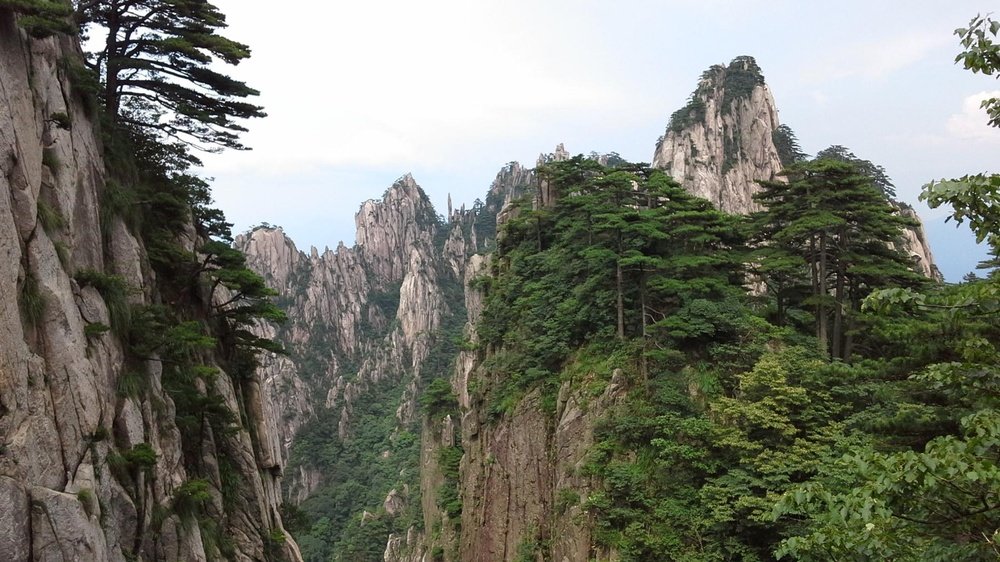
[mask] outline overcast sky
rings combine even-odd
[[[449,192],[456,207],[483,197],[497,170],[513,159],[528,165],[562,142],[571,153],[618,152],[628,160],[648,162],[672,112],[684,105],[704,69],[742,55],[754,55],[776,100],[781,121],[794,129],[805,151],[811,154],[837,143],[886,168],[902,200],[916,205],[920,186],[931,179],[997,170],[1000,131],[989,128],[977,101],[1000,89],[996,79],[970,73],[953,64],[959,47],[952,30],[995,7],[988,2],[953,0],[811,2],[770,0],[603,0],[367,0],[363,2],[286,0],[278,3],[214,0],[231,24],[225,35],[251,45],[253,56],[231,72],[261,91],[268,118],[251,122],[244,141],[253,151],[206,156],[204,174],[215,178],[213,194],[239,232],[262,222],[281,225],[301,249],[354,243],[354,213],[364,199],[378,198],[395,179],[410,171],[443,215]],[[936,259],[949,280],[957,280],[985,254],[968,233],[943,222],[946,212],[917,205],[927,227]]]

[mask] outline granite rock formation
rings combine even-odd
[[[755,60],[747,55],[735,58],[729,65],[715,65],[704,72],[688,103],[671,116],[664,135],[656,143],[652,165],[667,172],[691,193],[710,201],[720,210],[735,214],[748,214],[761,208],[751,197],[760,189],[756,181],[777,179],[784,165],[775,141],[780,125],[774,99]],[[905,232],[905,251],[912,256],[919,270],[928,277],[941,280],[940,272],[936,268],[922,225]],[[904,215],[920,221],[911,207],[897,203]]]
[[[151,305],[159,295],[143,241],[101,203],[107,176],[93,109],[79,96],[66,68],[81,64],[82,54],[75,38],[60,36],[34,40],[18,27],[9,8],[0,11],[0,401],[0,559],[15,561],[111,560],[194,561],[221,558],[239,560],[300,560],[297,547],[285,533],[279,513],[281,466],[274,433],[268,430],[269,411],[255,380],[237,380],[221,371],[201,393],[212,392],[231,412],[243,412],[226,434],[184,435],[174,421],[175,404],[162,385],[162,363],[151,356],[141,368],[144,384],[141,392],[122,392],[123,380],[130,376],[124,338],[106,328],[114,324],[113,303],[95,287],[75,280],[83,270],[120,278],[129,290],[129,306]],[[202,467],[197,478],[209,497],[204,508],[214,523],[212,532],[178,508],[178,493],[196,477],[190,468],[193,460]],[[224,474],[240,481],[240,489],[225,493]],[[226,536],[226,546],[214,539]]]

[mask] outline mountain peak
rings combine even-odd
[[[732,213],[747,213],[758,209],[751,196],[759,189],[755,181],[772,179],[783,168],[772,136],[779,125],[773,98],[764,81],[763,74],[753,57],[744,55],[735,58],[727,65],[714,65],[705,71],[686,105],[671,115],[666,131],[657,144],[652,165],[671,174],[690,192],[711,201],[721,210]]]

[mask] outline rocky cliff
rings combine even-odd
[[[277,289],[290,321],[281,327],[261,326],[262,333],[286,343],[291,355],[274,357],[262,367],[265,399],[283,416],[277,421],[282,456],[290,465],[285,494],[317,524],[298,530],[309,556],[373,559],[371,542],[390,537],[378,554],[386,562],[549,559],[556,560],[614,560],[617,554],[595,547],[593,520],[583,506],[597,485],[584,467],[594,440],[594,428],[627,394],[621,372],[567,371],[553,406],[534,391],[497,411],[491,392],[500,379],[483,366],[494,350],[482,350],[475,330],[483,307],[482,278],[489,275],[498,224],[517,214],[510,202],[517,194],[529,194],[535,210],[554,206],[556,192],[529,169],[513,162],[499,172],[484,202],[449,211],[440,218],[412,177],[404,175],[378,200],[364,202],[356,216],[357,245],[302,253],[279,228],[259,228],[236,240],[251,265]],[[687,106],[674,114],[666,135],[658,142],[654,164],[676,176],[689,190],[731,213],[751,213],[759,208],[752,198],[759,180],[776,178],[784,162],[776,143],[778,121],[773,99],[753,58],[742,57],[706,72]],[[908,247],[930,276],[933,262],[920,229],[908,233]],[[453,396],[421,409],[417,397],[446,379]],[[554,153],[539,157],[538,165],[570,157],[561,144]],[[351,504],[349,516],[329,508],[338,502]],[[344,463],[343,458],[365,465],[363,471]],[[618,157],[591,155],[602,164]]]
[[[395,534],[389,548],[397,558],[423,556],[431,527],[414,528],[409,522],[422,502],[433,512],[422,516],[425,521],[435,518],[436,488],[420,485],[420,475],[408,466],[435,462],[439,443],[422,431],[417,395],[432,379],[450,376],[455,346],[467,317],[463,286],[494,242],[497,214],[513,197],[527,189],[533,174],[517,163],[510,163],[499,172],[484,202],[478,201],[470,208],[451,209],[448,218],[439,217],[423,191],[409,174],[394,182],[381,199],[364,202],[356,215],[356,246],[301,252],[280,228],[258,228],[236,239],[236,246],[246,253],[249,265],[281,293],[278,301],[290,319],[284,326],[260,326],[260,333],[281,340],[290,352],[287,357],[276,356],[260,367],[265,393],[274,410],[283,413],[277,421],[282,456],[291,463],[286,485],[286,498],[317,518],[326,512],[321,498],[335,495],[359,478],[385,498],[374,502],[357,497],[353,510]],[[351,452],[362,445],[381,448],[364,475],[350,470],[334,474],[316,449],[331,446]],[[328,544],[307,547],[314,556],[347,555],[357,544]],[[334,536],[351,535],[350,520],[333,516]],[[406,435],[425,434],[411,449]]]
[[[155,352],[138,361],[122,323],[136,310],[173,312],[160,300],[159,281],[150,267],[144,239],[104,203],[109,189],[99,136],[95,132],[95,110],[71,78],[82,62],[79,46],[70,38],[29,39],[6,8],[0,11],[0,422],[0,558],[13,561],[112,560],[299,560],[297,546],[284,532],[279,511],[281,466],[274,434],[268,430],[269,404],[261,399],[256,380],[228,376],[210,352],[203,352],[204,369],[218,369],[188,392],[234,414],[223,433],[205,425],[200,435],[180,432],[177,418],[182,408],[166,389],[165,367]],[[187,241],[177,241],[192,250],[196,237],[189,223]]]
[[[736,214],[745,214],[759,209],[759,205],[751,199],[757,189],[756,180],[773,180],[783,167],[772,137],[779,125],[775,102],[753,57],[738,57],[727,66],[715,65],[703,74],[687,105],[672,115],[665,134],[657,143],[652,166],[665,170],[693,194],[711,201],[720,210]]]
[[[729,213],[747,214],[761,209],[751,197],[760,189],[756,181],[777,179],[777,175],[790,161],[790,156],[778,149],[785,131],[781,130],[775,103],[760,68],[752,57],[741,55],[727,65],[715,65],[705,71],[686,105],[671,115],[666,131],[656,144],[652,166],[665,170],[690,192],[711,202],[719,209]],[[906,250],[914,259],[919,270],[929,277],[941,280],[922,227],[906,231]],[[920,220],[912,208],[901,204],[902,213],[912,219]]]

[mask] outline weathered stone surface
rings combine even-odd
[[[783,167],[771,136],[779,125],[777,111],[771,94],[762,77],[748,90],[727,77],[760,75],[756,64],[751,57],[739,57],[728,66],[716,65],[706,71],[693,95],[691,109],[686,119],[679,122],[671,122],[665,134],[657,144],[653,159],[653,166],[664,170],[682,184],[689,192],[710,201],[723,212],[745,214],[760,209],[751,196],[759,190],[756,180],[772,180]]]
[[[83,493],[75,494],[63,493],[40,487],[34,487],[31,491],[31,522],[32,536],[31,547],[33,560],[37,562],[73,562],[83,560],[111,560],[105,539],[97,515],[94,511],[97,498],[93,490]]]
[[[673,115],[665,133],[656,143],[652,166],[662,169],[676,179],[689,192],[710,201],[720,210],[735,214],[748,214],[762,208],[751,197],[760,190],[757,180],[776,180],[783,166],[774,142],[774,135],[779,126],[778,113],[771,93],[754,59],[744,56],[733,60],[728,66],[715,65],[704,73],[688,105]],[[905,251],[916,259],[917,270],[934,279],[941,279],[921,225],[905,231]],[[902,214],[920,222],[920,218],[909,206],[898,204]]]
[[[31,555],[31,534],[29,508],[29,495],[19,482],[11,478],[0,476],[0,506],[4,506],[0,511],[0,559],[12,562],[25,562],[29,560]]]
[[[185,454],[202,436],[181,434],[176,425],[174,404],[161,384],[162,366],[154,359],[141,366],[135,358],[127,362],[121,339],[113,332],[87,335],[88,324],[111,324],[107,301],[95,287],[82,287],[72,277],[83,269],[121,276],[131,289],[128,299],[138,306],[159,301],[144,246],[119,219],[101,220],[105,168],[90,111],[74,92],[63,67],[83,56],[75,38],[57,36],[42,40],[31,39],[16,25],[11,10],[0,8],[0,558],[14,560],[203,560],[207,558],[198,526],[162,515],[170,511],[176,489],[191,478]],[[222,372],[218,381],[233,412],[244,412],[249,426],[238,425],[228,441],[205,440],[205,466],[225,452],[245,479],[241,504],[218,517],[236,539],[233,559],[264,560],[264,537],[281,530],[276,431],[257,416],[268,417],[253,383],[243,389]],[[143,471],[130,466],[122,454],[146,442],[156,454],[156,464]],[[118,385],[126,375],[140,383],[132,398],[123,396]],[[57,112],[71,116],[72,128],[59,128],[50,117]],[[286,541],[285,560],[300,560],[293,541]],[[192,249],[196,237],[190,224],[181,242]],[[59,220],[43,220],[44,213]]]
[[[914,261],[917,270],[930,278],[943,282],[943,276],[936,264],[920,218],[914,209],[907,205],[898,204],[902,216],[916,221],[921,224],[915,228],[909,228],[904,231],[903,248]]]

